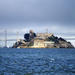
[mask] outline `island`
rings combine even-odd
[[[30,32],[25,34],[24,35],[24,40],[21,39],[16,42],[13,46],[12,48],[74,48],[74,46],[69,42],[68,42],[64,39],[60,37],[61,38],[59,38],[55,36],[51,33],[37,33],[37,35],[34,31],[33,33],[33,30],[30,30]]]

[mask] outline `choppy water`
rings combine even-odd
[[[1,47],[0,52],[0,75],[75,75],[75,49],[2,49]]]

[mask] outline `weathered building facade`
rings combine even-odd
[[[34,43],[32,47],[35,48],[48,48],[53,47],[54,43],[55,42],[47,41],[43,40],[45,39],[39,39],[35,38],[34,41]]]

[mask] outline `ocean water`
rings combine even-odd
[[[54,49],[41,49],[43,48],[39,49],[20,49],[4,48],[0,48],[0,75],[75,75],[75,49],[56,49],[58,48]]]

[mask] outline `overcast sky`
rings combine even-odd
[[[28,30],[31,29],[32,29],[37,32],[41,32],[46,30],[48,27],[49,32],[58,32],[67,33],[65,32],[69,33],[67,32],[75,33],[75,0],[0,0],[0,31],[4,29],[8,29],[9,32],[14,32],[19,31],[23,32]]]

